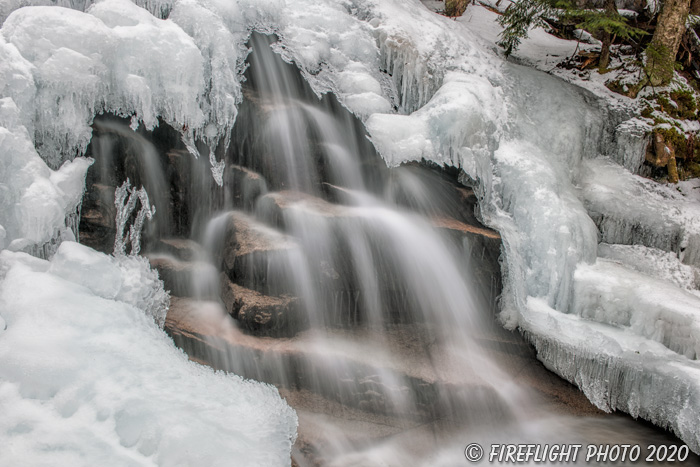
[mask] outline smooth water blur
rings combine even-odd
[[[388,170],[368,139],[360,122],[330,96],[315,96],[296,68],[274,53],[274,38],[253,33],[244,96],[229,146],[217,149],[227,165],[221,190],[213,181],[206,158],[196,159],[182,149],[169,151],[164,171],[153,144],[121,123],[100,122],[93,146],[108,168],[126,144],[116,144],[108,135],[117,135],[131,144],[137,172],[157,208],[156,227],[146,234],[152,257],[169,265],[169,271],[187,271],[189,297],[195,301],[187,317],[203,327],[198,338],[182,345],[191,356],[219,368],[278,386],[300,416],[300,429],[328,465],[464,465],[463,449],[467,442],[584,442],[582,438],[597,439],[583,428],[589,418],[556,417],[528,387],[538,383],[523,377],[535,360],[527,347],[494,324],[493,303],[498,287],[485,269],[488,246],[468,229],[478,225],[470,192],[441,171],[414,164]],[[278,337],[256,337],[228,317],[218,302],[229,282],[262,302],[271,298],[298,299],[295,331]],[[191,243],[171,243],[167,250],[159,242],[170,235]],[[236,266],[234,248],[248,263]],[[101,180],[113,177],[106,168]],[[304,454],[294,458],[302,466]],[[600,428],[601,420],[589,423]]]
[[[314,95],[293,66],[283,62],[270,46],[273,38],[254,33],[251,39],[250,67],[246,75],[246,100],[242,105],[231,146],[231,162],[259,172],[271,192],[255,198],[253,214],[256,219],[294,240],[295,247],[286,251],[284,261],[266,264],[288,283],[281,287],[300,299],[310,329],[302,334],[305,347],[314,347],[314,363],[311,391],[325,395],[338,378],[363,384],[358,374],[363,366],[371,365],[372,390],[378,393],[383,411],[412,417],[426,410],[418,407],[423,399],[432,399],[431,412],[488,424],[494,420],[519,418],[527,395],[489,356],[475,338],[483,338],[492,328],[493,318],[481,292],[473,291],[473,271],[469,270],[463,241],[436,227],[435,218],[448,217],[460,222],[474,221],[474,213],[459,205],[457,189],[428,169],[416,166],[388,170],[371,146],[360,126],[332,99]],[[284,364],[284,358],[250,362],[245,354],[231,353],[223,365],[248,376],[272,379],[283,387],[294,387],[298,369]],[[413,364],[399,353],[406,340],[416,340],[420,336],[415,366],[423,369],[436,384],[424,389],[406,374]],[[210,222],[207,249],[217,251],[226,227],[222,216]],[[398,338],[391,329],[410,329],[409,335]],[[346,387],[338,392],[364,392]]]

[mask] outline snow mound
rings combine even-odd
[[[0,452],[0,464],[5,465],[197,465],[228,466],[234,458],[237,465],[256,466],[288,465],[297,422],[296,416],[273,387],[217,372],[189,361],[147,314],[154,312],[137,308],[147,302],[131,298],[142,297],[151,284],[137,284],[134,277],[123,280],[116,299],[104,298],[114,294],[114,290],[101,288],[90,276],[104,273],[108,276],[134,273],[135,266],[122,270],[108,257],[76,244],[64,243],[50,263],[21,253],[0,252],[4,279],[0,285],[0,312],[7,328],[0,324],[0,435],[6,448]]]

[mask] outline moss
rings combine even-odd
[[[670,93],[670,98],[676,103],[676,107],[672,113],[675,117],[685,119],[697,119],[697,102],[694,93],[689,90],[675,90]]]
[[[647,105],[641,112],[641,116],[644,118],[652,118],[653,111],[654,111],[652,107],[649,105]]]
[[[665,112],[669,112],[673,107],[670,102],[668,95],[664,94],[660,94],[656,96],[656,101],[660,106],[661,110]]]
[[[462,15],[468,6],[469,0],[445,0],[445,12],[447,16],[453,17],[457,17]]]
[[[672,147],[677,157],[684,158],[688,151],[688,141],[685,135],[674,128],[669,129],[661,128],[655,128],[655,132],[662,135],[667,146]]]
[[[684,179],[695,178],[700,178],[700,164],[693,162],[686,162],[683,167]]]
[[[656,125],[667,124],[671,125],[671,121],[667,120],[662,117],[656,116],[654,116],[653,118],[654,120],[654,124]]]

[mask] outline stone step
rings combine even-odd
[[[227,214],[222,252],[223,262],[223,268],[232,282],[266,295],[278,295],[294,292],[294,266],[299,254],[298,246],[292,238],[277,231],[257,221],[243,212],[232,211]]]
[[[488,417],[508,416],[509,410],[494,388],[483,380],[476,370],[448,353],[428,352],[434,345],[424,327],[411,325],[397,326],[382,333],[365,329],[341,330],[310,330],[289,338],[256,337],[244,334],[218,303],[173,298],[166,320],[166,330],[177,344],[192,358],[216,368],[292,390],[306,390],[343,405],[373,413],[405,417],[416,420],[430,420],[442,417],[465,417],[486,415],[472,407],[481,407],[488,411]]]
[[[307,316],[303,312],[299,299],[289,295],[285,295],[278,297],[264,295],[231,282],[226,274],[220,274],[222,296],[221,297],[228,314],[234,318],[245,331],[258,336],[292,336],[308,324]]]
[[[333,303],[341,303],[341,307],[333,306],[337,310],[344,309],[339,318],[346,321],[362,321],[362,297],[358,295],[357,254],[351,249],[358,238],[367,240],[364,248],[371,253],[377,284],[387,302],[382,305],[388,316],[401,319],[409,315],[404,311],[411,308],[411,300],[407,301],[402,283],[403,273],[397,269],[396,259],[390,257],[392,248],[385,237],[381,224],[377,224],[377,212],[360,207],[334,204],[308,194],[292,191],[267,193],[258,201],[257,214],[271,225],[275,225],[293,235],[300,230],[307,230],[307,235],[313,235],[314,231],[319,231],[319,244],[305,247],[325,255],[321,265],[311,265],[321,270],[324,266],[328,277],[317,277],[323,290],[334,295],[330,298]],[[434,227],[464,253],[464,261],[470,263],[475,290],[483,291],[485,301],[495,311],[497,298],[501,290],[499,257],[500,253],[501,239],[498,233],[475,222],[471,224],[449,217],[436,215],[429,220]],[[349,194],[347,189],[326,185],[327,190],[334,190],[336,199]]]
[[[190,239],[178,238],[161,238],[149,244],[150,252],[148,253],[169,255],[180,261],[203,261],[207,256],[205,249],[198,243]]]
[[[152,268],[156,269],[167,290],[173,295],[179,297],[195,297],[201,299],[219,300],[219,296],[218,281],[219,283],[218,272],[214,266],[207,262],[201,261],[182,261],[172,256],[160,254],[146,254]]]
[[[234,206],[248,210],[252,209],[257,199],[268,192],[267,182],[261,174],[250,169],[236,164],[227,164],[224,174],[225,182],[230,191],[232,201]]]

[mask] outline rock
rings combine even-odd
[[[279,295],[285,293],[293,293],[293,285],[290,280],[294,275],[294,264],[298,257],[298,245],[288,236],[258,222],[242,212],[232,211],[227,215],[222,255],[223,259],[223,266],[228,276],[233,282],[266,295]]]
[[[172,256],[181,261],[194,261],[201,260],[206,257],[206,253],[203,247],[198,243],[192,240],[179,238],[161,238],[152,247],[154,253],[164,253]]]
[[[190,217],[187,188],[191,186],[192,181],[191,174],[191,160],[193,157],[188,151],[173,149],[166,153],[166,157],[168,162],[166,169],[166,174],[170,188],[171,194],[173,225],[174,233],[182,235],[186,235],[189,231]]]
[[[302,314],[302,310],[298,298],[287,295],[277,297],[264,295],[231,282],[225,274],[221,274],[221,297],[227,312],[240,324],[242,328],[256,335],[273,336],[292,336],[307,324],[307,319]]]
[[[200,261],[188,262],[179,260],[171,256],[150,254],[147,257],[152,268],[158,271],[160,279],[164,282],[166,290],[169,290],[172,295],[182,297],[194,297],[202,299],[218,299],[219,294],[218,287],[218,272],[214,266],[206,262]]]
[[[263,218],[271,224],[286,228],[285,213],[292,209],[298,209],[309,215],[327,219],[332,218],[339,218],[356,217],[351,207],[340,205],[330,203],[322,199],[302,192],[285,190],[266,194],[258,201],[258,211]],[[336,193],[342,193],[344,189],[336,187]],[[325,187],[332,187],[328,183]]]
[[[469,0],[445,0],[445,12],[447,16],[453,17],[457,17],[462,15],[466,9],[469,3]]]
[[[306,390],[347,406],[379,414],[400,414],[416,420],[467,413],[469,407],[497,407],[508,412],[495,390],[470,368],[459,365],[451,366],[452,359],[440,355],[444,368],[437,368],[426,349],[429,334],[414,326],[400,327],[386,335],[361,329],[349,330],[307,331],[293,337],[279,338],[259,337],[243,334],[215,302],[200,302],[189,299],[173,298],[166,319],[165,329],[177,346],[181,348],[194,360],[238,375],[289,389]],[[392,403],[403,395],[411,394],[413,404],[409,407]],[[392,352],[377,351],[381,346],[388,346]],[[447,406],[453,409],[450,413],[441,412]]]
[[[652,165],[656,167],[666,167],[668,171],[668,181],[671,183],[677,183],[679,179],[674,148],[672,144],[666,144],[665,137],[659,132],[657,131],[653,133],[651,146],[653,147],[653,153],[648,150],[645,156],[645,160]]]
[[[666,167],[669,161],[673,156],[674,149],[665,144],[664,136],[658,132],[654,132],[652,136],[651,148],[653,148],[653,152],[648,150],[645,157],[646,161],[656,167]]]
[[[267,182],[261,174],[239,165],[229,164],[226,168],[225,178],[230,189],[234,206],[240,207],[246,209],[252,209],[257,199],[261,196],[267,193]]]
[[[337,205],[307,194],[290,191],[267,193],[258,203],[260,213],[269,221],[287,229],[304,228],[327,232],[324,239],[332,239],[326,244],[304,246],[316,251],[317,257],[308,258],[319,292],[318,301],[331,304],[324,313],[327,324],[344,326],[362,323],[368,318],[365,301],[358,280],[358,268],[362,267],[352,260],[355,256],[351,253],[355,240],[362,237],[368,241],[362,246],[371,251],[372,261],[377,271],[375,280],[382,299],[381,307],[385,318],[392,322],[413,322],[422,315],[415,312],[415,302],[407,292],[395,259],[390,256],[393,250],[383,232],[382,224],[376,224],[376,217],[364,215],[364,208],[349,206]],[[499,261],[501,241],[499,233],[482,226],[474,220],[474,225],[446,216],[436,216],[430,220],[434,226],[447,234],[464,253],[474,266],[477,273],[472,276],[480,289],[485,291],[487,302],[496,310],[496,298],[501,290]],[[467,199],[473,196],[473,191],[466,189],[460,193]],[[342,195],[343,189],[330,186],[326,188]]]
[[[79,237],[80,243],[102,252],[109,253],[113,252],[115,234],[116,228],[115,224],[116,210],[114,203],[114,198],[115,188],[111,186],[95,183],[90,186],[85,195],[83,201],[79,230]]]

